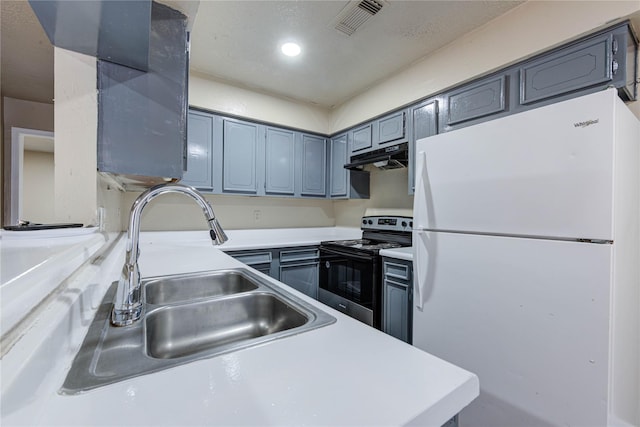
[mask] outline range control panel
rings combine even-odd
[[[363,217],[361,227],[362,230],[371,230],[394,231],[399,231],[410,232],[413,226],[413,217],[381,216],[369,216],[367,217]]]

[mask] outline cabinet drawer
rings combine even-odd
[[[258,264],[262,264],[271,263],[272,259],[272,255],[270,251],[264,252],[249,252],[237,253],[229,252],[228,254],[237,260],[249,266]]]
[[[399,112],[380,119],[376,122],[378,134],[378,144],[382,144],[399,140],[405,137],[405,112]]]
[[[280,263],[294,262],[308,260],[314,260],[319,258],[319,248],[307,248],[305,249],[284,250],[280,251]]]
[[[384,261],[384,274],[385,278],[389,277],[407,281],[411,281],[411,266],[403,264],[388,262]]]
[[[611,48],[613,41],[613,35],[605,35],[558,51],[547,56],[531,61],[520,68],[520,104],[527,104],[612,80],[612,71]]]
[[[469,85],[461,88],[446,95],[447,111],[447,125],[451,125],[505,111],[506,106],[505,97],[505,76],[501,76]]]

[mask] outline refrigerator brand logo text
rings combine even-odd
[[[583,128],[591,125],[599,123],[599,119],[594,119],[596,120],[589,120],[582,122],[574,123],[574,127],[578,128],[579,127]]]

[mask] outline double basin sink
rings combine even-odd
[[[101,304],[61,389],[62,394],[74,394],[130,378],[162,370],[196,360],[208,358],[294,335],[333,323],[337,320],[330,315],[272,284],[263,277],[245,268],[150,278],[142,281],[143,296],[145,304],[143,317],[131,326],[115,327],[110,324],[110,314],[118,282],[111,286]]]

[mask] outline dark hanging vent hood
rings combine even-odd
[[[349,163],[343,166],[347,169],[361,170],[364,165],[371,164],[380,169],[394,169],[407,167],[408,163],[408,144],[405,143],[400,144],[368,152],[352,156]]]

